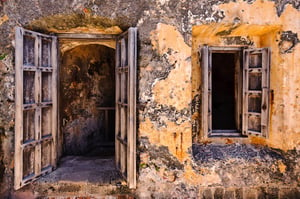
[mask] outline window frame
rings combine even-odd
[[[270,85],[269,81],[270,71],[270,48],[249,49],[245,46],[239,47],[231,47],[209,46],[205,45],[200,47],[201,79],[201,105],[201,126],[200,133],[204,139],[215,137],[246,137],[249,135],[254,135],[263,137],[267,137],[268,133],[269,113],[269,95]],[[212,102],[211,98],[212,94],[212,53],[235,53],[235,78],[237,78],[235,92],[237,102],[235,104],[236,109],[235,114],[235,118],[237,126],[237,132],[233,132],[226,130],[212,130]],[[246,129],[248,125],[246,124],[249,113],[248,109],[249,105],[246,99],[248,91],[247,87],[248,85],[246,80],[247,76],[247,65],[249,62],[249,56],[253,52],[263,52],[262,59],[262,71],[264,79],[262,83],[262,89],[261,124],[263,127],[262,132],[257,132],[255,133]]]

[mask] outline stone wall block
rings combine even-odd
[[[268,188],[267,191],[267,198],[278,198],[279,196],[278,195],[279,193],[279,189],[277,188]]]
[[[260,187],[262,188],[258,188],[257,191],[257,198],[260,199],[265,199],[267,196],[267,192],[265,187]]]
[[[236,199],[243,199],[243,189],[241,188],[239,188],[235,190],[235,195]]]
[[[235,197],[235,193],[233,189],[227,189],[226,191],[225,189],[224,198],[225,199],[234,199]]]
[[[282,199],[299,199],[300,197],[300,189],[299,187],[297,188],[281,188],[279,192],[279,198]]]
[[[216,188],[214,192],[214,199],[223,199],[224,195],[224,189],[222,188]]]
[[[213,199],[213,194],[211,189],[205,189],[203,192],[202,198],[205,199]]]
[[[256,198],[257,192],[255,188],[244,188],[244,198],[242,199],[256,199],[257,197]]]

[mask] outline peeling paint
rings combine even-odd
[[[174,65],[174,69],[170,73],[167,78],[160,81],[156,83],[152,89],[155,101],[160,104],[165,104],[174,106],[176,109],[181,110],[188,107],[190,102],[191,90],[190,84],[191,76],[190,78],[191,73],[189,65],[190,61],[189,59],[191,55],[191,48],[187,45],[186,45],[182,36],[174,27],[163,24],[158,24],[156,31],[151,33],[151,37],[153,49],[157,51],[160,56],[165,56],[169,64]],[[182,98],[186,96],[186,100]]]
[[[9,18],[7,15],[3,15],[5,16],[0,17],[0,26],[5,22],[10,19]]]
[[[1,2],[0,32],[2,36],[0,43],[0,54],[8,54],[0,63],[0,87],[5,88],[0,91],[0,128],[1,134],[0,169],[4,174],[1,184],[0,196],[9,196],[12,189],[13,180],[14,98],[14,72],[13,53],[14,27],[17,25],[45,33],[53,32],[119,34],[130,26],[138,26],[138,116],[137,141],[139,145],[136,158],[140,158],[137,195],[141,198],[189,198],[209,197],[214,198],[250,198],[256,196],[260,198],[282,198],[288,196],[296,198],[299,194],[299,149],[300,88],[299,47],[299,24],[297,20],[300,16],[298,0],[215,0],[211,1],[175,0],[135,1],[131,0],[121,1],[98,0],[92,1],[79,0],[73,1],[9,1]],[[271,87],[272,93],[270,134],[268,139],[252,136],[245,138],[219,138],[203,139],[199,137],[201,113],[201,70],[199,48],[204,44],[216,46],[227,46],[270,47],[272,51],[271,64]],[[67,42],[60,40],[62,55],[80,45],[102,45],[114,48],[115,42],[101,41]],[[82,124],[84,119],[89,116],[90,109],[76,110],[72,118],[82,113],[83,119],[77,121]],[[83,85],[75,82],[69,85],[70,91]],[[92,128],[94,122],[87,123],[87,128]],[[100,75],[96,72],[90,71],[91,74]],[[73,93],[80,95],[81,91]]]
[[[242,36],[234,36],[232,37],[223,37],[222,39],[225,45],[240,45],[251,46],[255,43],[249,38],[249,36],[244,37]]]
[[[285,31],[281,33],[280,39],[279,46],[281,53],[291,53],[295,47],[300,41],[298,37],[297,33],[293,33],[292,31]]]

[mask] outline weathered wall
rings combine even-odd
[[[139,27],[138,92],[138,137],[139,173],[137,194],[140,196],[161,198],[176,197],[221,197],[234,198],[279,197],[295,198],[299,195],[299,143],[299,125],[297,121],[300,119],[299,94],[299,64],[300,59],[299,44],[300,25],[296,20],[299,16],[299,4],[298,0],[280,1],[232,1],[228,0],[200,1],[185,0],[117,1],[102,0],[88,1],[79,0],[63,1],[21,1],[0,1],[0,56],[1,113],[0,119],[1,147],[0,170],[5,168],[1,188],[3,195],[11,190],[13,169],[14,111],[14,74],[13,51],[14,27],[18,25],[45,32],[60,32],[65,31],[74,32],[103,31],[110,27],[115,31],[116,25],[124,30],[131,25]],[[274,92],[271,108],[270,138],[266,139],[252,137],[241,139],[230,139],[224,138],[203,140],[199,135],[200,101],[200,67],[198,53],[199,46],[205,44],[222,46],[235,45],[246,45],[272,48],[271,79],[271,88]]]
[[[114,68],[115,58],[115,54],[114,49],[99,45],[91,44],[93,45],[87,45],[79,46],[64,53],[62,57],[60,72],[60,115],[62,123],[62,133],[64,138],[64,142],[63,146],[65,155],[74,155],[85,154],[95,148],[100,143],[105,141],[104,128],[104,112],[97,109],[97,107],[113,107],[115,100],[115,87]]]

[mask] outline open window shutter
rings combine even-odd
[[[201,48],[201,60],[202,80],[202,87],[201,85],[202,91],[202,134],[206,137],[211,135],[212,131],[212,114],[211,109],[212,111],[211,104],[211,96],[212,92],[211,87],[212,86],[211,81],[211,71],[212,67],[211,58],[211,53],[208,46],[205,46]]]
[[[256,135],[265,137],[268,135],[269,101],[269,75],[270,65],[270,51],[267,47],[262,49],[245,49],[243,52],[243,118],[242,133],[245,135]]]
[[[116,159],[116,164],[127,181],[129,188],[136,188],[136,70],[137,48],[137,28],[129,28],[129,30],[124,33],[118,38],[116,46],[116,125],[115,129],[116,135],[115,143]]]
[[[16,82],[15,97],[16,101],[15,130],[15,189],[18,189],[42,175],[51,171],[56,165],[56,145],[57,123],[57,41],[56,37],[46,35],[27,30],[17,27],[15,34],[16,39],[15,60]]]

